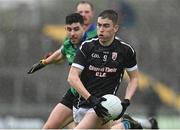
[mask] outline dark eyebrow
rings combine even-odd
[[[80,27],[78,26],[74,27],[75,29]]]
[[[106,26],[111,25],[108,23],[103,23],[105,24],[97,23],[97,25]]]
[[[104,23],[106,24],[102,24],[106,26],[107,25],[111,25],[108,23]]]

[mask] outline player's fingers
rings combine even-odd
[[[102,108],[98,108],[95,110],[97,115],[98,115],[98,117],[104,118],[105,117],[105,113],[104,110],[100,109]]]
[[[28,71],[28,74],[32,74],[34,71],[34,67],[32,68]]]
[[[101,110],[102,111],[108,113],[108,110],[100,104],[99,107]]]
[[[100,98],[101,103],[102,101],[106,101],[107,99],[103,97]]]
[[[96,109],[95,111],[97,115],[97,116],[102,118],[103,117],[99,110]]]
[[[106,123],[110,121],[106,118],[102,118],[102,125],[106,124]]]
[[[110,115],[107,110],[103,109],[102,108],[101,114],[102,112],[103,117],[109,116]]]
[[[96,110],[97,115],[100,117],[104,118],[109,115],[108,110],[103,107],[99,106]]]
[[[26,73],[31,74],[32,73],[32,69],[31,69]]]

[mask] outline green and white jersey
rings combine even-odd
[[[76,49],[67,37],[64,39],[64,42],[60,49],[61,53],[66,57],[69,64],[70,65],[71,65],[74,59],[77,49],[77,47]],[[88,39],[90,39],[97,36],[97,33],[96,24],[91,24],[88,29],[85,33],[81,41],[81,43]]]
[[[77,49],[77,48],[74,47],[72,43],[71,43],[69,39],[67,39],[67,40],[63,42],[65,43],[61,46],[60,51],[66,58],[69,64],[70,65],[71,65],[74,59]]]
[[[79,48],[75,47],[74,46],[69,39],[66,39],[60,49],[59,49],[61,53],[65,56],[69,64],[70,65],[71,65],[75,57],[77,49]],[[83,36],[81,41],[79,45],[81,45],[81,43],[88,39],[87,34],[86,32],[84,35],[85,36]]]
[[[70,66],[72,64],[76,54],[77,48],[76,49],[67,37],[64,39],[64,44],[62,45],[60,49],[61,53],[65,56]],[[91,24],[86,32],[83,37],[81,41],[81,43],[88,39],[90,39],[97,36],[97,31],[96,26],[95,24]],[[70,89],[72,94],[75,96],[79,95],[78,94],[76,90],[72,87]]]
[[[78,48],[74,47],[74,46],[69,39],[66,39],[63,44],[59,50],[66,58],[68,62],[69,66],[70,65],[72,64],[76,54],[76,52]],[[77,91],[73,88],[71,86],[70,90],[71,88],[71,92],[74,96],[78,95]],[[88,39],[87,33],[85,33],[80,43],[80,44],[86,40]]]

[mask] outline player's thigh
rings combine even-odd
[[[124,129],[124,126],[122,122],[120,121],[118,122],[116,122],[116,123],[112,125],[111,129]]]
[[[46,127],[54,129],[57,128],[62,128],[73,120],[73,116],[72,111],[69,107],[66,106],[61,103],[59,103],[59,105],[58,103],[52,111],[49,117],[47,122],[46,123],[44,127],[48,126]]]
[[[77,97],[73,95],[70,89],[69,89],[62,98],[61,102],[60,103],[70,108],[70,109],[74,109],[73,108],[74,101]]]
[[[120,123],[122,120],[122,118],[119,119],[114,121],[112,121],[112,126],[113,126]]]
[[[74,121],[65,126],[66,129],[71,129],[75,128],[76,124]]]
[[[87,112],[83,118],[80,122],[75,128],[76,129],[89,129],[98,128],[96,129],[101,128],[106,128],[107,129],[111,127],[112,126],[108,123],[104,125],[102,125],[102,120],[100,120],[97,116],[95,112]]]
[[[84,117],[83,118],[75,128],[76,129],[88,129],[95,128],[97,125],[99,121],[98,122],[98,118],[95,113],[86,113]]]

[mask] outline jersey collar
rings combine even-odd
[[[81,40],[80,44],[86,40],[87,40],[87,33],[85,32]]]

